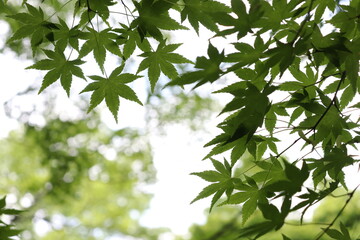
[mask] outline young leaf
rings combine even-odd
[[[72,76],[74,75],[80,78],[86,79],[81,68],[77,66],[84,63],[84,61],[78,59],[74,60],[68,60],[63,53],[58,50],[53,51],[47,50],[43,50],[46,55],[47,55],[48,59],[44,59],[39,61],[32,65],[26,68],[27,69],[50,70],[44,77],[41,88],[40,87],[39,93],[40,93],[49,86],[59,79],[63,88],[66,92],[69,97],[70,89],[72,81]]]
[[[208,82],[212,83],[220,77],[223,72],[220,68],[220,64],[224,59],[225,55],[223,50],[221,53],[211,44],[209,44],[208,51],[209,60],[205,57],[198,57],[195,64],[195,68],[202,69],[202,70],[191,72],[186,73],[172,81],[167,84],[170,86],[179,85],[181,86],[198,82],[194,88],[196,88]]]
[[[188,0],[184,0],[184,7],[181,13],[181,19],[182,23],[186,18],[199,35],[199,22],[205,27],[210,30],[214,32],[218,32],[218,27],[216,24],[217,18],[211,16],[215,13],[223,12],[224,13],[229,13],[230,9],[225,4],[215,1]]]
[[[145,58],[140,64],[137,73],[138,73],[148,68],[148,75],[151,85],[151,90],[154,91],[157,82],[160,76],[160,71],[169,78],[174,79],[178,77],[178,73],[173,64],[189,63],[193,63],[191,61],[180,55],[176,53],[172,53],[181,45],[179,44],[175,44],[165,45],[165,41],[162,41],[158,46],[156,52],[146,52],[140,55]]]
[[[59,18],[59,24],[55,25],[59,28],[54,31],[54,38],[56,42],[56,47],[60,49],[58,50],[64,52],[66,47],[69,45],[76,50],[79,51],[79,39],[81,39],[85,37],[83,32],[79,30],[79,26],[75,26],[70,29],[69,28],[66,23],[63,19]]]
[[[83,35],[86,41],[81,48],[79,53],[79,57],[81,58],[87,55],[91,52],[93,52],[94,57],[101,70],[104,71],[104,64],[106,57],[106,50],[117,56],[122,58],[122,54],[116,41],[118,37],[117,33],[112,32],[112,29],[110,28],[105,29],[99,32],[93,29],[88,27],[87,30],[90,31]]]
[[[135,92],[129,87],[125,84],[133,81],[140,77],[129,73],[125,73],[121,74],[122,66],[121,65],[120,72],[118,67],[112,72],[108,78],[104,78],[99,76],[90,76],[91,79],[96,80],[84,88],[81,93],[93,91],[90,102],[89,112],[93,109],[105,99],[106,104],[109,109],[117,122],[118,120],[117,116],[120,102],[119,97],[136,102],[141,105],[142,105]]]
[[[175,0],[161,0],[157,1],[153,0],[144,0],[139,3],[133,0],[133,2],[140,16],[134,20],[131,24],[132,29],[136,27],[141,38],[141,40],[145,38],[147,34],[154,38],[159,42],[163,41],[163,36],[160,29],[167,30],[175,30],[182,29],[186,30],[187,28],[183,26],[169,16],[168,11],[177,1]]]
[[[59,29],[57,25],[47,20],[45,20],[45,16],[43,11],[40,7],[37,9],[26,2],[26,6],[29,13],[18,13],[13,15],[7,16],[23,24],[13,35],[9,40],[12,41],[19,40],[31,36],[31,40],[30,42],[34,54],[36,48],[43,42],[47,40],[52,41],[54,40],[53,35],[53,31]]]

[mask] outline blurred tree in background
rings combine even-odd
[[[155,171],[152,165],[152,156],[151,147],[146,136],[142,135],[139,130],[130,128],[113,131],[102,124],[95,113],[90,120],[85,115],[74,121],[65,121],[53,115],[46,117],[46,125],[40,126],[23,123],[19,129],[11,132],[8,138],[1,140],[1,147],[1,194],[8,194],[14,205],[28,210],[14,220],[19,227],[31,230],[29,224],[44,227],[45,236],[38,239],[104,239],[108,236],[117,234],[138,237],[145,236],[150,239],[157,239],[156,230],[152,233],[139,226],[138,221],[142,211],[147,208],[151,196],[142,190],[140,185],[152,183],[155,178]],[[36,239],[32,232],[24,231],[24,239]]]

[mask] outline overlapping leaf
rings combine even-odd
[[[181,19],[183,22],[186,18],[199,35],[199,23],[208,29],[212,31],[217,32],[218,31],[218,27],[216,23],[217,19],[212,15],[215,13],[220,13],[218,12],[227,13],[231,12],[230,8],[224,4],[216,1],[192,0],[184,0],[184,7],[181,13]]]
[[[69,28],[66,23],[63,19],[59,18],[59,24],[56,25],[58,29],[54,31],[54,38],[56,42],[56,47],[59,48],[59,51],[65,51],[65,48],[69,45],[76,50],[79,51],[79,39],[83,38],[85,37],[83,33],[78,27],[79,26],[75,26],[70,29]]]
[[[78,0],[76,4],[74,5],[77,7],[81,6],[86,8],[86,10],[85,14],[87,14],[88,17],[89,15],[89,13],[93,13],[97,14],[105,21],[109,18],[110,14],[109,9],[109,7],[116,4],[116,2],[112,0],[104,0],[100,1],[96,0]],[[88,21],[91,21],[91,19],[88,19]],[[86,18],[86,15],[84,15],[85,16]]]
[[[92,52],[96,61],[105,75],[104,67],[107,51],[126,61],[133,55],[137,47],[143,59],[136,73],[147,69],[152,92],[162,73],[172,80],[168,85],[181,85],[194,84],[195,88],[207,83],[212,83],[224,76],[232,83],[215,93],[229,93],[233,96],[220,113],[229,115],[217,126],[223,131],[205,146],[215,146],[206,157],[211,159],[215,169],[192,173],[211,183],[193,201],[212,196],[210,211],[225,194],[227,199],[220,204],[242,204],[242,218],[245,223],[257,208],[261,211],[265,221],[242,228],[239,237],[259,237],[282,226],[289,212],[304,209],[302,215],[311,206],[335,190],[340,184],[347,188],[343,169],[356,161],[348,153],[348,146],[357,147],[359,125],[350,115],[358,109],[343,113],[349,105],[357,109],[360,105],[352,103],[360,91],[359,76],[360,43],[358,18],[360,9],[358,1],[351,1],[347,4],[330,1],[275,0],[271,1],[252,1],[230,0],[230,7],[215,0],[149,0],[133,1],[130,11],[126,2],[120,2],[125,12],[109,10],[116,1],[79,0],[75,2],[74,26],[70,27],[60,18],[58,24],[53,24],[40,9],[27,4],[28,13],[21,13],[9,16],[23,26],[13,35],[12,41],[30,37],[33,50],[46,41],[54,42],[54,51],[46,50],[47,59],[41,60],[29,67],[47,71],[40,92],[59,78],[68,95],[73,75],[85,78],[79,66],[83,63],[80,59]],[[174,52],[181,44],[165,44],[164,30],[187,29],[170,16],[169,10],[178,10],[182,22],[187,20],[199,35],[200,25],[216,33],[215,37],[236,34],[239,40],[232,44],[233,49],[226,48],[221,52],[211,43],[217,43],[217,39],[211,39],[208,48],[208,57],[198,57],[194,69],[179,76],[175,64],[192,63],[180,54]],[[104,100],[117,121],[120,97],[141,103],[131,88],[126,85],[140,76],[122,72],[120,67],[113,71],[109,77],[90,76],[93,81],[82,92],[92,92],[89,112]],[[312,152],[322,147],[323,157],[303,159],[296,155],[296,162],[290,163],[280,158],[297,142],[302,142],[305,146],[310,145]],[[249,175],[233,176],[233,169],[240,158],[247,152],[252,159],[253,168],[249,168]],[[291,198],[301,190],[311,172],[314,188],[297,197],[304,200],[291,208]],[[284,130],[296,135],[297,139],[286,148],[280,145],[277,133]],[[350,239],[349,234],[344,225],[340,225],[341,230],[325,229],[327,236],[336,239]],[[231,161],[218,162],[210,157],[231,150]],[[79,59],[70,61],[62,53],[70,48],[77,50]],[[281,197],[284,201],[280,209],[276,207],[270,200]],[[121,25],[111,26],[109,18],[112,13]],[[323,25],[329,26],[332,31],[323,31]],[[303,164],[299,169],[296,163],[302,160]],[[150,45],[159,44],[154,51]],[[287,95],[278,99],[277,93]],[[240,39],[246,36],[252,36],[244,41]],[[330,10],[330,18],[324,9]],[[126,16],[117,19],[116,14]],[[284,240],[288,240],[288,236],[282,235]],[[324,185],[318,190],[321,181]],[[150,36],[157,41],[149,40]]]
[[[181,85],[181,86],[198,82],[197,83],[194,88],[198,87],[208,82],[211,83],[219,79],[223,72],[220,68],[220,65],[224,59],[224,51],[220,53],[212,44],[209,44],[208,50],[208,54],[209,58],[203,57],[198,57],[195,64],[195,68],[202,70],[190,72],[184,74],[172,81],[167,85],[171,86],[176,85]]]
[[[163,36],[160,29],[164,30],[168,30],[187,29],[187,28],[183,26],[170,17],[168,11],[178,0],[157,0],[159,1],[151,0],[142,0],[140,3],[133,1],[137,10],[140,16],[134,20],[131,24],[132,29],[136,27],[142,39],[144,39],[148,34],[160,42],[163,41]]]
[[[120,24],[122,28],[118,29],[114,29],[114,32],[118,32],[121,35],[117,38],[116,42],[120,45],[124,45],[123,50],[123,54],[125,58],[126,59],[130,57],[132,55],[136,48],[136,46],[144,52],[149,52],[151,51],[151,47],[149,41],[146,39],[141,40],[139,33],[136,30],[129,27],[123,24]]]
[[[233,26],[233,28],[224,30],[217,34],[221,36],[228,35],[233,33],[237,33],[237,38],[239,39],[247,35],[248,32],[252,32],[251,27],[254,22],[249,21],[251,20],[248,14],[247,13],[245,4],[242,1],[232,0],[231,3],[232,8],[233,12],[237,15],[237,19],[227,14],[219,14],[218,21],[221,24],[225,26]],[[259,20],[259,17],[258,19],[255,20]]]
[[[31,37],[31,46],[34,52],[38,46],[44,41],[54,41],[54,35],[53,31],[58,29],[57,25],[45,19],[45,15],[43,11],[40,7],[37,9],[26,2],[26,6],[29,13],[18,13],[13,15],[7,16],[21,23],[22,25],[13,35],[10,40],[11,41],[22,39],[27,37]]]
[[[226,120],[219,124],[219,126],[224,132],[221,138],[216,138],[209,142],[206,146],[217,144],[211,152],[207,156],[207,157],[218,154],[237,146],[234,150],[235,152],[239,146],[241,146],[242,154],[246,148],[246,144],[250,141],[257,129],[262,126],[266,114],[270,108],[270,103],[266,93],[265,92],[261,92],[252,84],[248,83],[247,89],[238,92],[235,98],[237,103],[236,105],[239,110],[234,113],[228,118]],[[224,89],[224,91],[232,91],[230,87]],[[258,103],[254,106],[254,102]]]
[[[79,54],[80,58],[85,56],[92,52],[97,63],[102,71],[104,70],[104,65],[106,57],[106,50],[117,56],[122,58],[122,54],[118,45],[116,42],[118,35],[113,32],[111,28],[105,29],[99,32],[91,28],[87,28],[89,32],[84,33],[86,41],[81,48]]]

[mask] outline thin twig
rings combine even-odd
[[[290,45],[294,45],[296,41],[300,35],[302,31],[305,26],[305,25],[311,18],[311,13],[312,7],[314,3],[314,0],[311,0],[307,14],[307,15],[304,20],[301,24],[294,38],[290,43],[292,44]]]
[[[46,19],[46,21],[50,19],[61,10],[69,3],[74,0],[69,0],[61,6],[59,10],[55,12]]]
[[[352,198],[353,198],[354,194],[355,193],[357,189],[360,185],[358,185],[349,195],[349,197],[342,208],[340,210],[331,223],[324,229],[323,230],[320,234],[315,240],[320,240],[323,235],[333,226],[336,221],[340,216],[347,206]]]
[[[327,107],[325,111],[320,117],[313,127],[312,126],[312,130],[316,131],[315,130],[318,125],[319,125],[322,120],[326,115],[330,109],[335,103],[337,98],[337,95],[340,89],[341,84],[344,82],[346,75],[344,71],[341,76],[341,80],[340,80],[336,90],[333,98],[329,105]]]

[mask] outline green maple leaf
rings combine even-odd
[[[231,195],[231,193],[233,189],[233,184],[230,178],[226,180],[222,181],[211,184],[206,187],[198,194],[196,198],[194,198],[191,202],[191,204],[199,200],[210,196],[214,194],[214,197],[213,195],[210,208],[210,212],[217,201],[218,201],[225,191],[229,191]],[[202,177],[204,177],[204,173],[205,175],[204,171],[201,176]]]
[[[191,203],[214,194],[212,198],[210,207],[209,211],[211,212],[212,209],[216,203],[221,197],[225,192],[229,199],[234,189],[234,185],[231,176],[231,172],[232,168],[225,158],[224,160],[224,164],[214,159],[211,159],[216,171],[213,170],[193,173],[191,174],[198,176],[207,181],[212,182],[218,182],[212,184],[205,187]]]
[[[258,203],[258,201],[261,197],[262,192],[259,189],[254,179],[245,175],[246,180],[249,185],[244,184],[242,187],[244,187],[245,192],[247,193],[249,197],[247,201],[244,204],[242,208],[242,217],[243,223],[244,225],[249,218],[255,211],[257,207]]]
[[[57,80],[60,79],[61,84],[63,88],[67,93],[68,96],[70,93],[70,89],[72,81],[72,76],[74,75],[80,78],[85,79],[82,69],[77,66],[85,63],[79,59],[73,60],[68,60],[62,52],[58,51],[43,50],[46,55],[49,59],[43,59],[28,67],[27,69],[50,70],[44,77],[41,88],[40,87],[39,93],[40,93],[49,86]]]
[[[84,36],[87,40],[83,45],[79,53],[79,58],[81,58],[93,51],[93,55],[101,70],[104,71],[104,64],[106,57],[106,50],[117,56],[122,57],[122,54],[118,45],[116,42],[118,35],[111,30],[113,29],[108,28],[103,30],[99,32],[91,28],[87,28],[89,32],[85,33]]]
[[[133,2],[140,16],[134,20],[131,24],[132,29],[136,27],[142,40],[148,34],[160,42],[164,38],[160,30],[169,30],[188,29],[180,24],[169,16],[168,10],[178,1],[176,0],[144,0],[139,3],[133,0]]]
[[[249,16],[247,13],[245,4],[241,1],[236,0],[232,0],[231,3],[232,8],[233,12],[237,15],[238,18],[235,18],[227,14],[223,14],[219,15],[218,20],[218,22],[222,25],[227,26],[231,26],[234,28],[224,30],[219,33],[220,36],[229,35],[227,34],[237,33],[238,40],[239,38],[246,36],[247,32],[252,32],[251,29],[251,24]]]
[[[264,53],[269,57],[266,62],[264,71],[278,65],[279,67],[280,73],[280,77],[284,73],[293,62],[295,59],[295,53],[294,49],[290,43],[285,44],[279,41],[276,41],[277,45],[277,47],[269,49],[269,50]]]
[[[148,68],[148,74],[151,85],[152,91],[154,91],[155,86],[160,76],[160,71],[170,79],[175,79],[178,77],[178,73],[176,69],[173,64],[192,63],[191,61],[180,55],[176,53],[172,53],[182,44],[173,44],[165,45],[165,41],[162,41],[154,52],[145,52],[139,56],[146,57],[140,64],[137,73],[138,73]]]
[[[140,77],[129,73],[121,73],[124,66],[120,66],[113,71],[108,78],[106,78],[99,76],[89,76],[92,80],[96,81],[91,83],[84,88],[81,93],[93,91],[90,102],[90,105],[88,111],[89,112],[102,102],[105,99],[106,104],[109,109],[117,122],[118,120],[117,116],[120,103],[119,98],[120,97],[136,102],[142,105],[135,92],[128,86],[126,84],[135,80]]]
[[[23,24],[13,35],[9,40],[12,41],[19,40],[31,36],[31,46],[34,51],[40,44],[46,40],[50,41],[54,41],[54,36],[53,31],[59,28],[57,25],[46,20],[45,21],[45,16],[43,11],[40,7],[37,9],[31,5],[26,3],[26,6],[29,13],[18,13],[13,15],[7,16]]]
[[[91,13],[90,12],[98,14],[105,22],[109,17],[110,13],[109,10],[109,6],[115,5],[116,3],[115,1],[111,0],[100,0],[102,1],[96,0],[78,0],[75,6],[79,8],[80,6],[83,7],[87,8],[87,11],[86,11],[84,16],[87,15],[89,16],[87,12]],[[88,19],[89,22],[92,19]]]
[[[232,10],[224,4],[216,1],[191,0],[184,0],[185,5],[181,13],[181,21],[183,21],[187,18],[194,29],[199,34],[199,22],[205,27],[210,30],[216,32],[218,31],[218,27],[215,20],[212,16],[213,13],[221,12],[228,13]]]
[[[64,51],[66,47],[68,44],[73,48],[79,51],[79,38],[84,38],[82,31],[78,30],[78,26],[76,26],[70,29],[69,28],[64,20],[60,18],[58,18],[59,22],[59,24],[55,25],[59,28],[54,32],[54,36],[56,43],[56,47],[58,47],[60,51]]]
[[[195,68],[202,69],[200,70],[186,73],[167,84],[170,86],[177,85],[184,85],[193,83],[198,82],[194,88],[198,87],[208,82],[211,83],[220,78],[220,77],[223,72],[220,68],[220,65],[224,59],[225,55],[223,50],[221,53],[210,43],[208,49],[208,54],[209,58],[203,57],[198,57],[195,64]]]
[[[351,240],[351,237],[348,230],[345,225],[341,222],[340,221],[340,226],[341,232],[335,229],[328,229],[322,228],[322,230],[324,230],[327,235],[333,239],[350,240]]]
[[[242,104],[244,107],[232,117],[220,124],[219,127],[223,129],[225,133],[229,134],[230,137],[226,140],[224,144],[230,143],[243,137],[246,136],[248,142],[252,137],[257,129],[262,126],[265,116],[269,109],[270,103],[266,93],[260,91],[252,84],[248,83],[248,87],[244,93],[243,103]],[[257,102],[256,107],[254,107],[254,102]]]
[[[113,29],[113,31],[120,33],[119,37],[116,42],[120,45],[124,45],[123,50],[123,55],[125,59],[129,58],[133,53],[135,50],[137,45],[143,52],[147,52],[152,50],[150,44],[147,39],[145,39],[141,40],[139,33],[134,29],[123,24],[119,24],[123,27],[120,29]]]
[[[244,225],[249,218],[253,213],[254,213],[257,208],[259,200],[264,198],[263,193],[253,178],[244,175],[246,179],[247,184],[242,182],[242,181],[235,184],[235,189],[241,191],[235,193],[230,196],[229,196],[227,200],[219,204],[219,206],[225,205],[228,204],[239,204],[244,203],[242,207],[242,217],[243,223]]]

